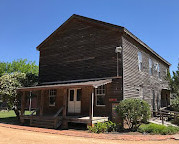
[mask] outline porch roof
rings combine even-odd
[[[104,79],[106,80],[91,81],[84,82],[72,83],[61,84],[53,85],[45,85],[41,86],[29,87],[18,88],[17,91],[32,91],[39,90],[50,89],[54,88],[52,89],[59,88],[66,88],[64,87],[69,88],[73,88],[71,87],[75,88],[89,86],[96,88],[99,86],[107,84],[112,82],[112,79]]]

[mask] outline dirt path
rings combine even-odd
[[[135,144],[133,143],[142,144],[179,144],[179,141],[174,140],[158,141],[128,141],[114,140],[100,139],[88,138],[78,137],[68,136],[53,134],[49,134],[45,133],[37,132],[22,130],[15,129],[3,127],[0,127],[0,144],[30,144],[28,143],[35,144],[85,144],[108,144]]]

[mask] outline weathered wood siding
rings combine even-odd
[[[109,99],[115,99],[118,101],[122,100],[122,90],[121,92],[122,84],[122,79],[115,79],[110,83],[105,85],[106,94],[105,97],[105,106],[97,106],[96,103],[96,94],[95,92],[94,99],[94,116],[106,116],[111,117],[112,115],[112,102],[109,101]],[[49,106],[49,90],[45,90],[44,93],[44,98],[43,111],[43,115],[55,115],[56,112],[63,106],[63,102],[64,96],[67,96],[67,101],[68,99],[68,89],[66,88],[59,88],[58,90],[57,88],[57,93],[56,97],[55,106]],[[90,101],[92,94],[92,87],[82,87],[81,108],[81,113],[78,115],[84,115],[89,116],[90,102]],[[69,114],[68,113],[68,101],[67,103],[67,115],[71,115]],[[38,108],[40,105],[40,103],[38,103]]]
[[[163,62],[155,56],[152,54],[145,48],[140,45],[128,36],[124,35],[122,38],[123,52],[123,77],[124,99],[129,98],[139,98],[140,89],[142,86],[143,90],[143,95],[141,98],[145,100],[150,104],[152,105],[153,99],[153,89],[155,93],[155,103],[157,106],[157,94],[161,99],[161,89],[164,88],[168,87],[168,83],[165,79],[166,75],[166,69],[169,69],[168,65]],[[160,64],[161,79],[158,78],[158,74],[156,70],[153,69],[153,74],[151,77],[149,74],[149,58],[151,58],[154,64],[156,62]],[[142,63],[143,67],[142,71],[139,71],[138,66],[138,52],[139,50],[142,54]]]
[[[118,102],[122,100],[123,99],[122,92],[122,79],[113,79],[112,83],[107,84],[105,88],[106,92],[105,99],[105,104],[107,105],[103,106],[97,106],[96,103],[96,95],[95,93],[94,104],[94,116],[108,116],[110,119],[112,116],[112,103],[115,101],[110,101],[110,99],[116,99],[116,102]]]
[[[48,82],[60,81],[75,80],[96,78],[111,77],[116,76],[116,57],[115,48],[120,45],[120,36],[119,32],[113,31],[110,29],[105,29],[107,27],[97,26],[92,23],[88,23],[79,21],[74,19],[73,21],[69,23],[66,27],[62,29],[40,49],[40,61],[39,68],[40,66],[39,79],[39,83]],[[121,76],[121,66],[119,70]]]

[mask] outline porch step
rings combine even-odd
[[[61,119],[31,119],[30,126],[38,127],[45,128],[50,128],[55,129],[59,127],[61,125],[62,121]]]

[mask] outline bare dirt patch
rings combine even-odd
[[[47,133],[30,131],[17,129],[14,129],[6,127],[1,127],[0,125],[0,144],[6,144],[4,143],[11,144],[25,144],[29,143],[36,144],[72,144],[92,144],[96,143],[103,144],[135,144],[133,143],[142,144],[178,144],[178,141],[170,139],[169,140],[161,141],[132,141],[114,140],[102,139],[92,138],[80,137],[70,136],[55,134],[51,134]]]

